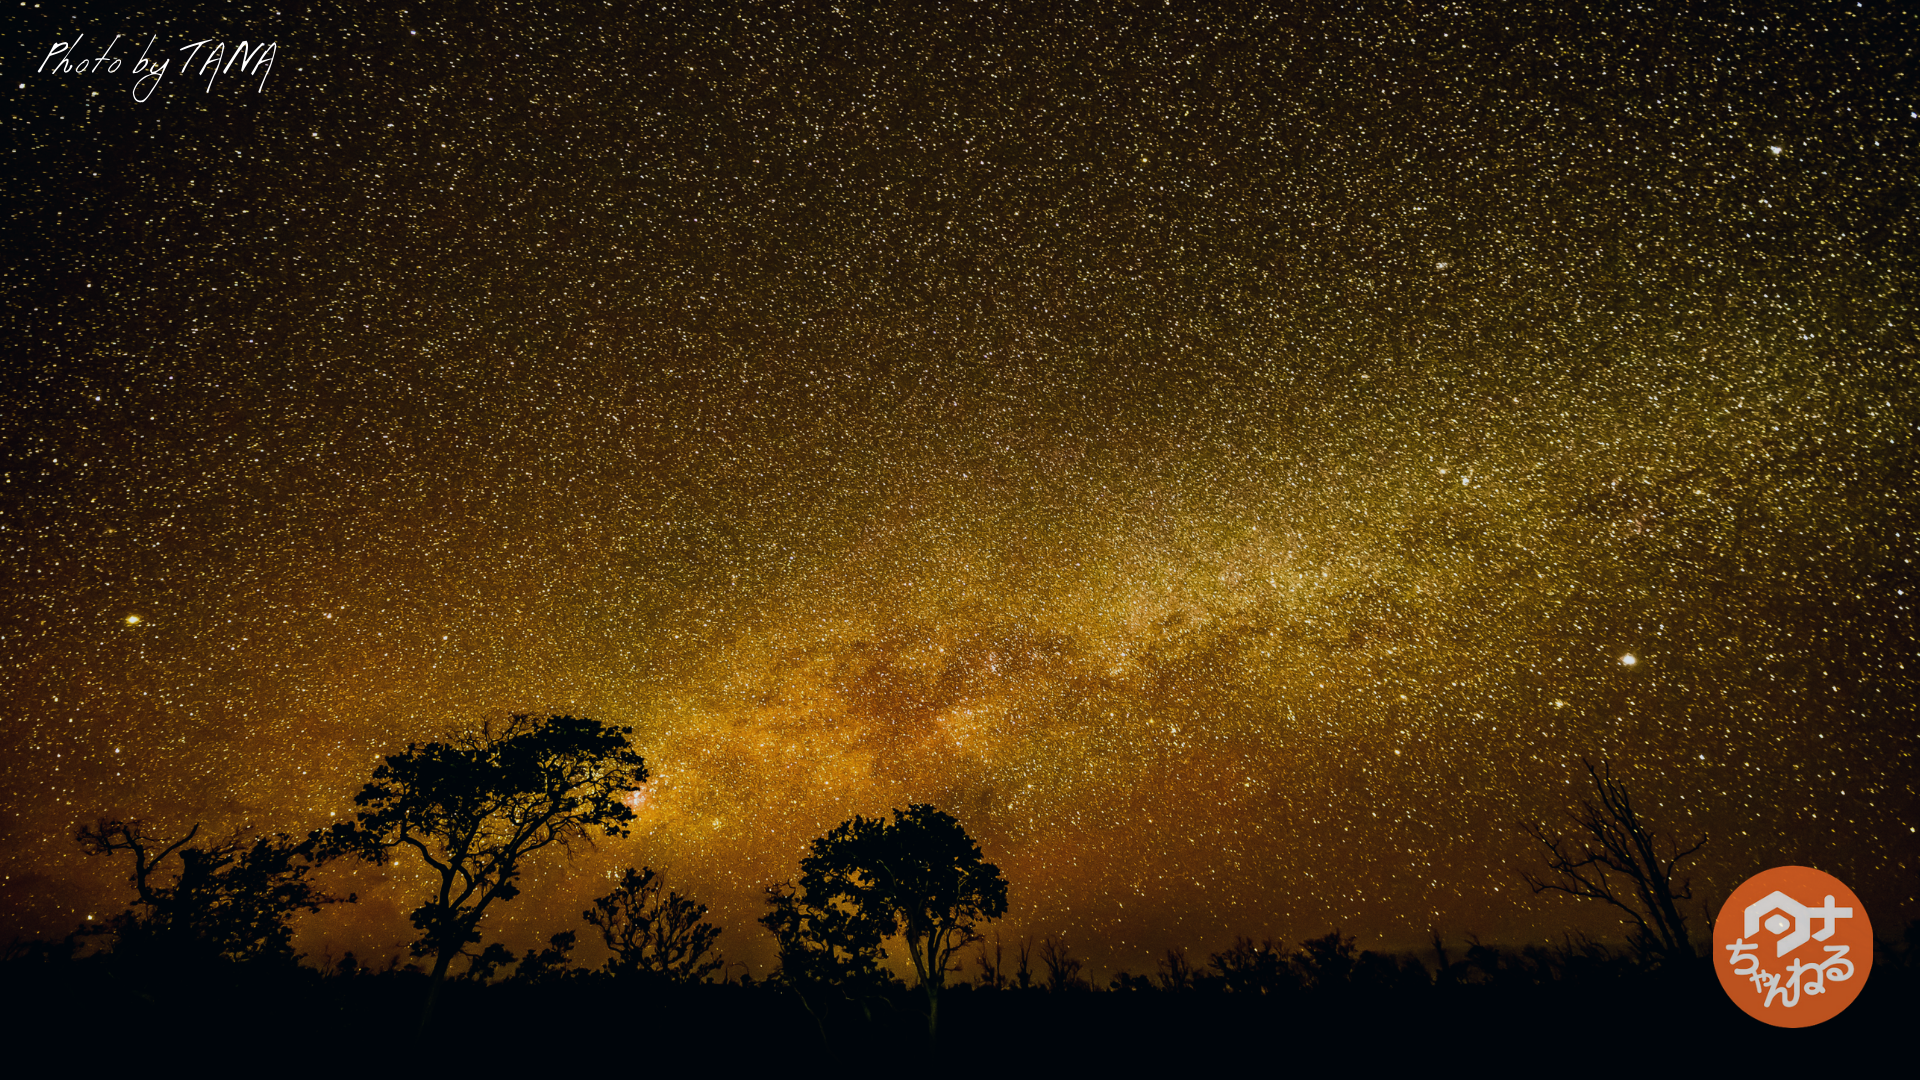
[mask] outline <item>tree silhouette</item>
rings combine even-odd
[[[1534,892],[1559,891],[1576,897],[1602,901],[1624,912],[1634,925],[1633,945],[1643,960],[1670,962],[1694,959],[1694,952],[1678,902],[1692,898],[1690,883],[1673,884],[1677,864],[1698,852],[1707,843],[1704,837],[1683,848],[1675,839],[1657,837],[1640,819],[1625,788],[1612,777],[1610,765],[1583,760],[1597,793],[1597,800],[1584,800],[1574,820],[1580,831],[1573,841],[1550,835],[1540,822],[1525,823],[1522,828],[1546,849],[1550,878],[1543,879],[1529,872],[1522,875]]]
[[[420,937],[410,946],[414,955],[435,958],[421,1024],[426,1024],[452,960],[480,938],[478,925],[492,903],[513,899],[525,858],[548,846],[568,847],[597,829],[611,836],[625,836],[633,813],[622,800],[647,779],[643,760],[626,739],[632,730],[566,716],[540,719],[518,714],[497,734],[488,726],[441,743],[410,744],[406,753],[388,756],[354,800],[362,808],[354,822],[335,825],[330,841],[338,848],[384,864],[398,848],[412,848],[439,879],[433,894],[410,915]]]
[[[125,851],[133,860],[131,881],[139,910],[127,910],[107,925],[115,937],[115,953],[176,961],[215,958],[239,962],[293,962],[291,917],[301,910],[316,912],[324,905],[342,901],[321,891],[308,876],[323,858],[319,832],[297,842],[282,833],[248,839],[243,831],[218,844],[192,845],[200,826],[171,841],[146,835],[140,822],[103,819],[80,830],[78,839],[87,853],[114,856]]]
[[[1306,987],[1325,991],[1333,990],[1348,984],[1355,966],[1355,939],[1336,930],[1321,937],[1304,941],[1293,957],[1293,963]]]
[[[1160,962],[1161,970],[1157,977],[1162,990],[1169,992],[1179,992],[1194,989],[1194,972],[1183,948],[1170,947],[1166,949],[1164,957]]]
[[[981,972],[979,979],[976,984],[977,988],[985,990],[1003,990],[1008,987],[1009,981],[1005,968],[1003,944],[996,929],[993,941],[993,952],[989,955],[985,938],[979,940],[976,960]]]
[[[1041,940],[1039,951],[1041,960],[1047,972],[1047,988],[1050,992],[1059,993],[1071,990],[1090,989],[1089,985],[1079,974],[1083,967],[1083,961],[1071,955],[1071,948],[1063,937],[1050,933]]]
[[[702,981],[725,963],[718,955],[708,956],[721,929],[703,920],[708,908],[670,890],[662,897],[663,883],[652,869],[627,869],[615,891],[595,899],[583,917],[599,930],[611,953],[604,970],[615,976],[644,975],[681,983]]]
[[[1033,988],[1033,971],[1031,963],[1036,944],[1029,933],[1017,943],[1016,956],[1016,970],[1013,982],[1017,988],[1024,991]]]
[[[929,1034],[937,1033],[940,992],[956,951],[979,939],[975,921],[1000,917],[1006,910],[1007,886],[997,867],[984,861],[978,846],[952,816],[922,803],[894,813],[892,822],[858,816],[812,842],[810,854],[802,860],[799,886],[772,891],[769,901],[775,909],[762,919],[780,942],[783,973],[791,959],[811,979],[816,973],[866,976],[884,955],[879,943],[898,933],[903,939],[928,1003]]]
[[[877,964],[887,956],[881,945],[888,933],[882,920],[839,897],[819,896],[818,903],[806,888],[785,883],[768,888],[766,898],[771,910],[759,920],[776,937],[780,980],[795,987],[827,986],[853,988],[884,981]]]
[[[890,979],[878,966],[886,954],[882,946],[889,929],[879,915],[827,890],[785,883],[769,887],[765,896],[770,909],[759,921],[776,937],[778,965],[773,981],[793,991],[817,1026],[824,1045],[828,1042],[823,1006],[817,1009],[814,999],[840,997],[859,1002],[865,1012],[867,996],[879,993]]]

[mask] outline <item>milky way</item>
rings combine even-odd
[[[1884,927],[1920,916],[1915,743],[1915,183],[1920,157],[1912,13],[1849,3],[1795,10],[1530,15],[1346,4],[1270,17],[1162,4],[1095,8],[601,5],[352,13],[335,6],[22,12],[11,41],[4,291],[0,896],[7,932],[57,933],[125,902],[117,868],[81,856],[73,831],[101,814],[142,817],[157,831],[312,828],[344,813],[380,753],[507,713],[568,713],[632,725],[653,772],[634,837],[543,861],[489,929],[518,948],[567,927],[617,868],[647,863],[715,907],[728,955],[767,967],[759,890],[794,874],[804,841],[850,816],[926,800],[955,812],[1012,882],[1008,935],[1060,931],[1101,970],[1246,934],[1297,939],[1341,925],[1374,947],[1411,948],[1433,931],[1511,941],[1618,930],[1609,916],[1526,890],[1524,820],[1561,816],[1581,792],[1581,757],[1611,759],[1663,830],[1709,837],[1695,896],[1712,904],[1758,868],[1804,862],[1845,879]],[[141,104],[130,72],[36,73],[49,45],[81,33],[174,49],[205,38],[276,43],[265,85],[174,72]],[[304,948],[391,953],[405,938],[413,867],[344,872],[363,902],[307,921]]]

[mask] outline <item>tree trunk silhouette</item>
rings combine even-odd
[[[438,956],[431,974],[429,988],[423,1006],[419,1024],[419,1032],[423,1035],[427,1033],[448,969],[457,950],[453,953],[442,951]]]

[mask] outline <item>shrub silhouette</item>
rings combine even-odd
[[[576,932],[566,931],[551,936],[547,947],[538,951],[531,949],[519,960],[507,982],[522,985],[547,985],[581,973],[571,967],[570,954],[576,943]]]
[[[1130,993],[1155,991],[1154,983],[1145,975],[1134,975],[1124,969],[1115,974],[1109,984],[1110,991]]]
[[[470,954],[468,967],[462,977],[469,982],[488,983],[500,969],[515,963],[515,957],[511,949],[499,942],[492,942],[477,954]]]
[[[1298,988],[1299,980],[1289,966],[1289,961],[1281,945],[1272,939],[1267,939],[1257,946],[1250,937],[1239,936],[1228,950],[1210,955],[1209,964],[1224,989],[1230,992],[1252,994],[1275,994]]]

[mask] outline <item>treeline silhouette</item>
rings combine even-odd
[[[1420,954],[1367,951],[1338,929],[1295,943],[1241,936],[1199,960],[1170,948],[1151,972],[1120,971],[1098,984],[1061,933],[1007,940],[985,925],[1007,912],[1007,882],[952,816],[915,804],[884,819],[854,818],[813,842],[795,880],[770,888],[762,926],[774,936],[779,962],[761,981],[727,963],[705,905],[670,888],[652,868],[630,868],[580,916],[608,954],[596,968],[574,962],[581,930],[565,928],[521,955],[482,937],[486,911],[514,899],[532,855],[598,834],[622,836],[634,815],[624,800],[648,775],[625,730],[574,717],[518,718],[387,757],[357,796],[354,818],[297,838],[288,834],[156,837],[139,821],[104,819],[77,832],[88,854],[127,861],[132,897],[125,911],[56,940],[14,941],[0,969],[13,1036],[137,1060],[161,1047],[197,1046],[264,1065],[298,1041],[317,1053],[386,1054],[448,1064],[675,1062],[719,1066],[853,1063],[889,1053],[959,1063],[967,1053],[1129,1064],[1160,1055],[1258,1052],[1292,1062],[1421,1057],[1423,1045],[1564,1054],[1576,1036],[1674,1048],[1719,1045],[1719,1059],[1768,1061],[1807,1049],[1741,1015],[1721,993],[1677,903],[1692,894],[1675,869],[1705,841],[1675,842],[1648,827],[1607,767],[1588,764],[1597,797],[1576,811],[1571,839],[1531,822],[1549,877],[1526,875],[1537,891],[1557,890],[1622,908],[1634,933],[1623,947],[1569,934],[1556,946],[1433,941]],[[292,949],[294,918],[358,898],[325,894],[312,874],[331,859],[418,859],[433,883],[410,916],[417,933],[406,958],[302,957]],[[1877,947],[1871,981],[1853,1007],[1823,1027],[1830,1035],[1871,1041],[1908,1028],[1920,978],[1920,920]],[[903,948],[911,984],[885,964]]]

